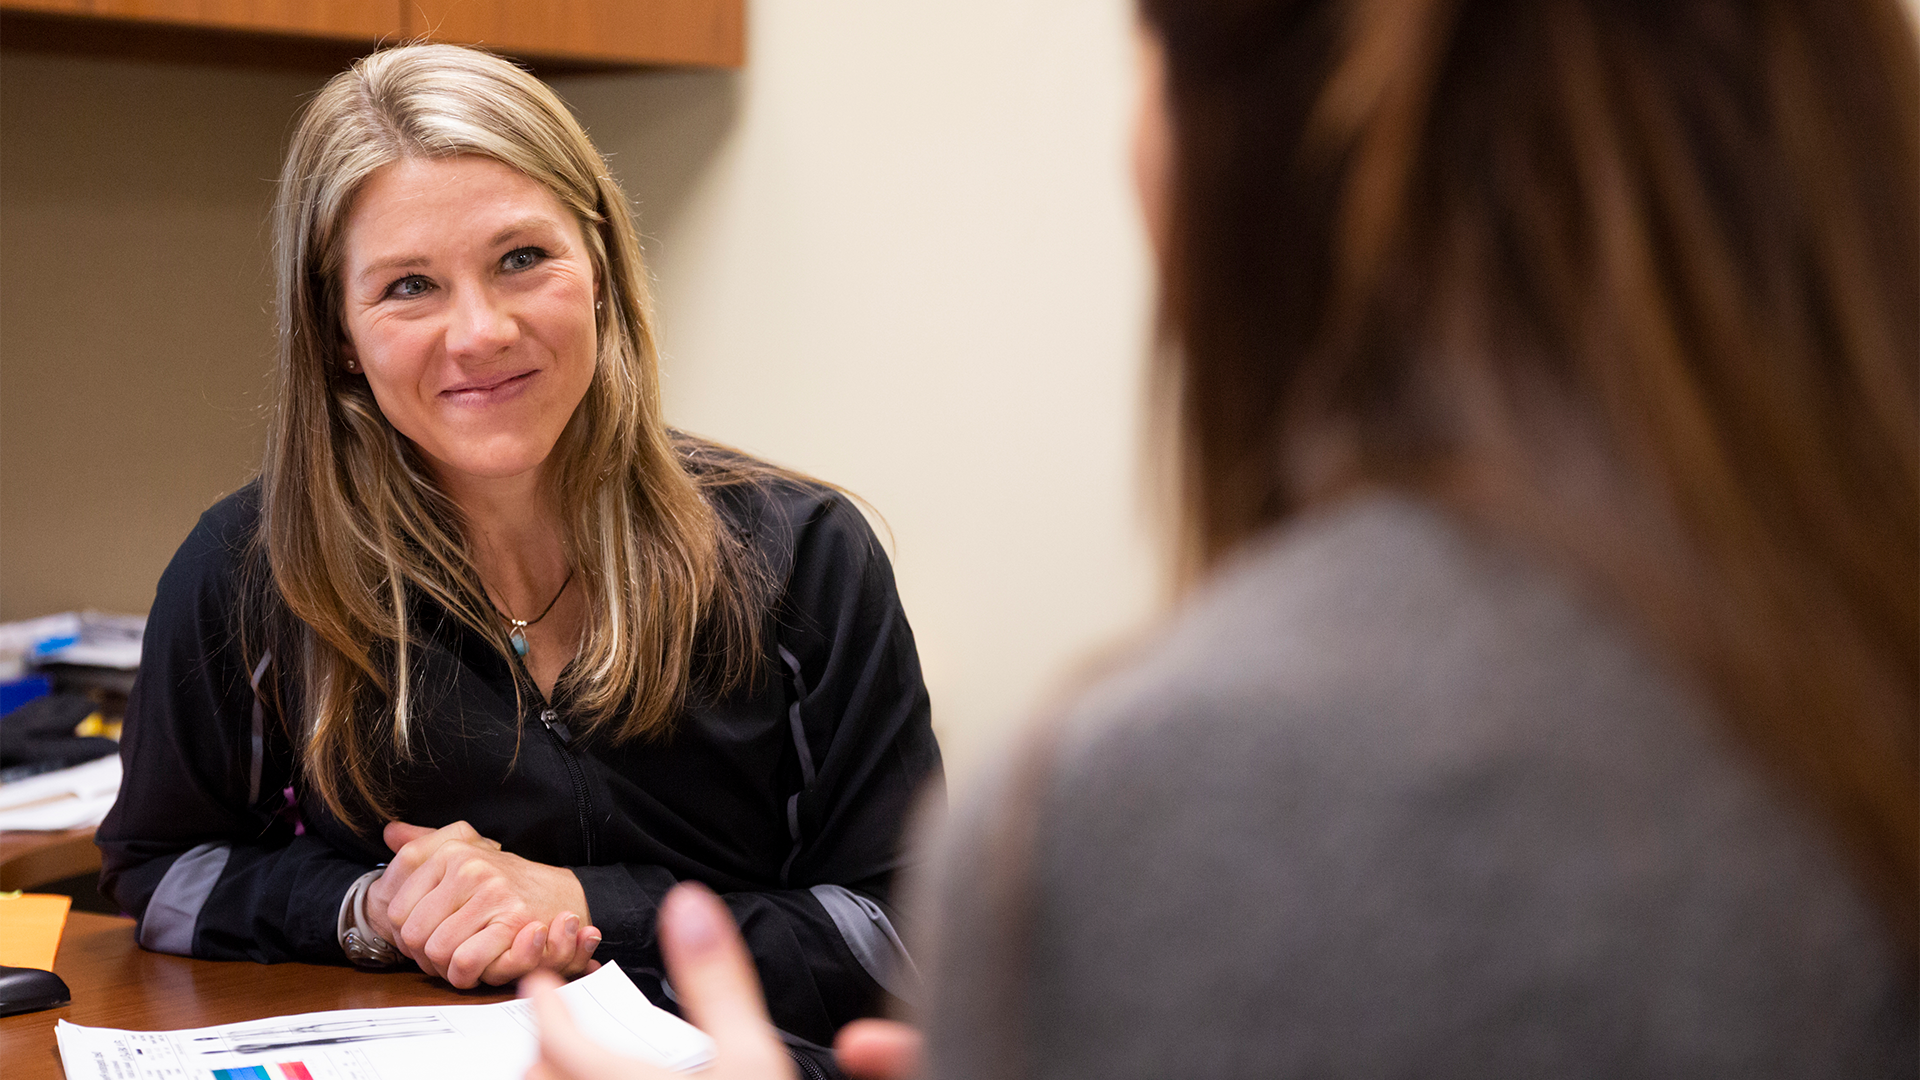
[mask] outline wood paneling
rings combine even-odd
[[[102,17],[187,24],[215,29],[264,31],[273,33],[373,39],[397,37],[403,23],[396,0],[234,0],[91,0],[89,13]]]
[[[79,15],[92,14],[93,0],[7,0],[0,4],[0,10]]]
[[[415,1005],[476,1004],[510,999],[511,989],[484,988],[464,993],[419,972],[365,972],[350,968],[295,963],[263,965],[246,962],[212,962],[146,952],[134,944],[132,919],[71,912],[53,968],[72,990],[72,1004],[55,1009],[0,1019],[0,1069],[8,1080],[58,1080],[62,1075],[53,1028],[58,1019],[90,1026],[148,1030],[198,1027],[311,1011]]]
[[[626,63],[734,67],[744,61],[744,0],[546,0],[537,4],[516,0],[411,0],[407,5],[407,36],[427,36],[438,41],[482,45],[512,55]]]
[[[366,52],[379,43],[422,37],[463,44],[478,44],[554,71],[597,67],[676,66],[738,67],[744,60],[745,0],[324,0],[0,0],[0,47],[46,51],[97,51],[118,55],[149,55],[199,61],[231,55],[243,62],[273,64],[275,56],[287,56],[294,65],[304,66],[301,41],[350,44],[355,52]]]
[[[34,53],[190,65],[251,68],[287,72],[336,73],[378,45],[375,38],[346,38],[210,28],[186,23],[128,20],[23,10],[15,0],[0,1],[0,49],[8,53]]]

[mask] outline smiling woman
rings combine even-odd
[[[596,277],[579,223],[551,193],[517,170],[487,158],[406,159],[385,166],[368,179],[355,202],[344,236],[345,358],[361,368],[385,418],[427,458],[442,486],[459,491],[534,489],[541,466],[591,383],[594,367]]]
[[[654,910],[676,881],[700,880],[722,895],[744,925],[781,1026],[812,1042],[910,988],[889,901],[907,804],[941,770],[917,659],[888,565],[860,514],[835,490],[665,427],[643,274],[627,201],[578,124],[548,88],[518,68],[475,50],[423,45],[377,52],[327,84],[292,136],[275,213],[279,342],[277,404],[261,478],[207,512],[161,580],[128,721],[124,791],[100,834],[107,892],[139,918],[143,946],[209,958],[413,963],[460,986],[508,982],[536,966],[579,972],[597,957],[617,959],[660,1001]]]

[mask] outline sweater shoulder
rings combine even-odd
[[[1757,766],[1676,665],[1569,580],[1426,506],[1385,498],[1354,503],[1260,541],[1215,578],[1154,643],[1080,699],[1042,799],[1035,861],[1041,914],[1075,985],[1118,986],[1127,972],[1158,971],[1157,998],[1315,1001],[1312,1007],[1271,1012],[1275,1056],[1356,1022],[1374,1034],[1366,1053],[1426,1060],[1462,1030],[1515,1061],[1511,1074],[1559,1074],[1584,1051],[1629,1065],[1696,1055],[1750,1063],[1772,1053],[1840,1061],[1910,1043],[1883,1029],[1889,1003],[1909,1002],[1885,930],[1847,872],[1834,837]],[[1649,1003],[1715,1001],[1713,1023],[1613,1041]],[[1790,1045],[1782,1018],[1813,1015],[1832,1021],[1817,1050]],[[1510,1004],[1574,987],[1580,992],[1539,1016],[1516,1019]],[[1085,1052],[1153,1055],[1152,1032]],[[1125,893],[1137,902],[1086,909],[1077,898]],[[1239,928],[1231,956],[1212,937],[1224,925]],[[1327,1061],[1354,1051],[1326,1041]],[[1706,1045],[1715,1030],[1739,1035]]]

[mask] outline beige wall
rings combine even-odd
[[[1140,619],[1157,589],[1133,495],[1137,371],[1146,316],[1145,259],[1123,176],[1127,9],[1116,0],[763,1],[751,9],[750,65],[744,73],[581,75],[557,81],[638,201],[656,278],[672,420],[853,488],[885,515],[950,761],[962,783],[989,744],[1077,657]],[[257,458],[270,332],[263,220],[287,123],[318,77],[0,54],[0,619],[84,606],[144,611],[159,571],[200,510],[248,476]]]
[[[900,588],[917,635],[949,761],[962,779],[1006,724],[1026,712],[1073,659],[1139,620],[1156,594],[1153,563],[1134,497],[1138,373],[1147,318],[1147,261],[1124,168],[1130,85],[1126,5],[1112,0],[1005,0],[910,4],[889,0],[808,0],[754,5],[748,68],[739,75],[576,77],[558,83],[637,196],[658,285],[670,414],[676,422],[844,484],[871,501],[892,528]]]
[[[263,223],[284,130],[300,96],[318,86],[318,77],[42,57],[0,53],[0,618],[14,619],[79,607],[144,612],[165,561],[204,507],[243,481],[257,461],[271,332]]]

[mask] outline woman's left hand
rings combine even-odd
[[[512,855],[462,821],[436,831],[400,822],[388,823],[383,837],[396,856],[368,892],[368,911],[375,929],[424,969],[463,989],[484,981],[496,985],[508,983],[536,967],[549,967],[567,976],[587,970],[600,935],[591,927],[586,898],[576,875],[565,869],[534,862]]]

